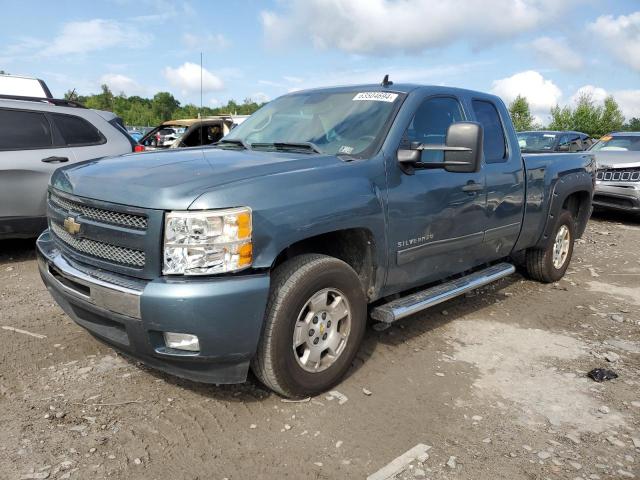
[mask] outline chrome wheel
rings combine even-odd
[[[337,360],[346,347],[351,329],[351,310],[348,300],[338,289],[328,288],[316,292],[305,304],[298,315],[293,334],[293,351],[297,362],[305,371],[316,373],[327,369]]]
[[[556,269],[561,269],[564,265],[568,256],[570,248],[570,241],[571,241],[569,228],[565,225],[562,225],[556,235],[553,251],[553,264]]]

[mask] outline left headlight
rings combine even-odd
[[[251,209],[247,207],[206,211],[178,211],[168,212],[165,217],[163,274],[206,275],[237,271],[249,267],[252,262],[252,218]]]

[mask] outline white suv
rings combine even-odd
[[[60,166],[101,157],[119,155],[135,151],[136,142],[127,134],[119,117],[109,112],[88,109],[74,102],[47,98],[25,97],[0,95],[0,238],[24,238],[35,237],[46,228],[46,196],[49,179],[54,170]]]

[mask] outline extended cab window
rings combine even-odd
[[[44,114],[36,112],[9,110],[0,110],[0,150],[26,150],[30,149],[52,147],[52,139],[50,126]]]
[[[484,154],[486,163],[498,163],[506,161],[506,142],[502,123],[497,110],[491,102],[479,100],[472,100],[473,108],[478,122],[483,126],[484,132]]]
[[[411,143],[430,144],[445,144],[448,127],[453,123],[464,120],[463,111],[457,99],[449,97],[434,97],[424,101],[417,111],[403,138],[403,144],[409,147]],[[422,160],[426,162],[443,161],[444,157],[444,153],[440,151],[423,151],[422,156]]]
[[[77,146],[102,144],[106,142],[105,138],[102,135],[94,126],[83,118],[71,115],[53,114],[52,117],[67,146]]]

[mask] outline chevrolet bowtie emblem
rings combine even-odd
[[[76,220],[72,217],[67,217],[64,221],[64,228],[69,234],[74,235],[80,232],[81,224],[75,221]]]

